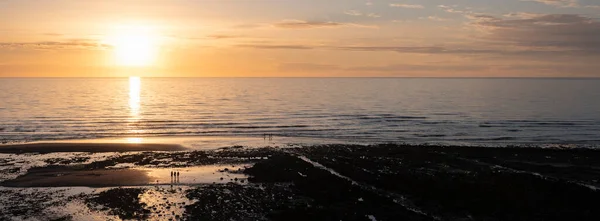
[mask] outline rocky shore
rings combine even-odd
[[[12,179],[5,179],[0,184],[0,219],[63,220],[80,220],[84,217],[92,217],[97,220],[118,219],[183,220],[600,220],[597,203],[600,198],[600,151],[591,149],[493,148],[436,146],[390,145],[369,146],[351,145],[325,145],[295,148],[253,148],[233,147],[207,151],[136,152],[115,154],[92,160],[98,153],[85,153],[71,157],[47,158],[43,166],[32,168]],[[182,171],[182,182],[164,182],[156,177],[169,170]],[[216,178],[211,181],[203,181],[188,168],[204,168],[211,165],[210,174]],[[19,162],[8,158],[37,157],[36,153],[13,154],[0,163],[6,167]],[[94,185],[81,184],[80,179],[90,179]],[[120,182],[99,182],[105,179],[116,179]],[[1,173],[13,173],[5,169]]]

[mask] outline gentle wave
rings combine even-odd
[[[84,79],[13,80],[0,79],[0,101],[0,142],[143,136],[262,136],[267,133],[279,136],[329,138],[349,141],[466,144],[583,144],[600,145],[597,134],[600,129],[600,101],[596,95],[600,93],[600,80],[543,81],[531,80],[521,82],[517,79],[498,81],[491,79],[436,80],[420,79],[300,79],[148,79],[142,78],[140,91],[130,91],[128,79],[98,79],[91,81]],[[130,93],[139,93],[139,99],[131,99]],[[566,90],[552,90],[558,86]],[[62,93],[53,93],[57,89]]]

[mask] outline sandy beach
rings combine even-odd
[[[371,145],[324,145],[288,148],[269,147],[261,148],[233,147],[202,151],[155,151],[108,153],[97,153],[109,150],[139,150],[140,145],[54,144],[48,147],[63,151],[88,150],[88,153],[52,153],[48,150],[38,154],[32,146],[11,147],[12,154],[4,154],[0,163],[4,177],[11,177],[0,182],[0,205],[3,209],[0,218],[19,217],[26,220],[49,216],[53,219],[74,220],[90,215],[103,219],[208,220],[374,220],[533,220],[598,220],[600,214],[594,208],[599,197],[600,151],[591,149],[491,148],[447,146]],[[22,166],[19,162],[29,162],[36,165],[25,171],[10,169]],[[152,146],[164,150],[181,150],[175,146]],[[72,209],[62,213],[50,208],[67,207]],[[172,171],[181,172],[178,177],[169,176]],[[43,149],[45,144],[35,144],[34,148]]]

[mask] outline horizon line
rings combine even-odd
[[[65,76],[48,76],[14,77],[11,76],[7,77],[0,77],[0,79],[39,79],[43,78],[52,79],[66,79],[89,78],[103,79],[122,78],[138,77],[143,78],[232,78],[230,79],[237,78],[255,79],[268,78],[286,78],[290,79],[299,78],[312,78],[316,79],[323,78],[341,78],[339,79],[348,78],[381,78],[418,79],[600,79],[600,75],[599,77],[548,77],[544,76],[538,77],[531,76],[517,77],[512,76],[512,77],[493,76],[489,77],[475,76],[465,76],[447,77],[411,76],[396,76],[392,77],[380,76],[349,76],[327,77],[316,77],[312,76],[302,77],[292,76],[294,77],[276,76],[262,76],[254,77],[250,76],[244,77],[230,77],[226,76],[220,77],[212,77],[190,76],[176,76],[172,77],[160,76],[122,76],[116,77],[82,76],[73,77]]]

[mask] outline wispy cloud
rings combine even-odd
[[[378,28],[375,26],[364,25],[352,23],[343,23],[327,21],[314,21],[292,20],[285,20],[272,25],[277,28],[288,29],[302,29],[325,28],[334,28],[347,27],[368,28]]]
[[[365,16],[373,18],[378,18],[383,17],[381,15],[374,13],[370,13]]]
[[[280,28],[289,29],[299,29],[318,28],[331,28],[344,26],[344,24],[342,23],[333,22],[313,21],[291,20],[284,20],[284,21],[273,24],[273,26]]]
[[[240,44],[235,46],[245,48],[264,49],[285,49],[304,50],[312,49],[315,47],[307,45],[279,44],[264,44],[260,43],[262,44]]]
[[[427,75],[437,76],[446,74],[451,76],[452,72],[467,73],[477,76],[481,73],[496,73],[501,76],[505,76],[509,75],[516,76],[522,76],[522,73],[530,73],[529,76],[560,76],[566,73],[570,73],[570,76],[579,76],[584,77],[589,76],[593,76],[599,66],[595,65],[586,66],[582,66],[578,64],[535,64],[514,62],[513,64],[449,64],[445,63],[439,64],[412,64],[408,63],[402,64],[393,64],[377,66],[364,66],[352,67],[344,69],[346,71],[382,73],[394,76],[411,76],[409,75],[423,76],[423,72]]]
[[[559,7],[580,7],[578,0],[520,0],[523,1],[530,1],[542,3],[548,5]]]
[[[59,41],[51,41],[29,42],[0,42],[0,48],[11,49],[24,49],[47,50],[73,50],[77,49],[98,50],[102,50],[112,47],[109,45],[100,43],[94,40],[80,39],[73,39],[75,40]]]
[[[487,33],[485,38],[489,40],[496,41],[503,45],[527,47],[538,50],[542,49],[571,51],[596,54],[600,56],[600,22],[594,19],[580,15],[572,14],[542,14],[536,16],[532,15],[515,19],[508,19],[485,15],[470,16],[473,26]]]
[[[234,35],[218,34],[213,34],[215,35],[210,35],[206,36],[207,38],[212,39],[227,39],[242,38],[243,36],[238,35]]]
[[[456,5],[438,5],[437,7],[446,12],[456,14],[474,14],[476,13],[472,11],[471,8],[466,8],[458,9],[460,8]]]
[[[389,5],[391,6],[389,7],[409,8],[412,9],[421,9],[426,8],[422,5],[414,4],[403,4],[393,3]]]
[[[344,12],[344,14],[354,16],[360,16],[364,15],[359,11],[355,10],[348,10]]]
[[[337,50],[363,52],[392,52],[404,54],[443,54],[467,56],[493,55],[500,56],[566,56],[589,55],[600,56],[600,22],[590,18],[579,15],[563,14],[515,14],[510,17],[499,17],[482,14],[464,14],[470,21],[467,27],[482,31],[477,37],[477,41],[466,44],[450,44],[439,46],[390,45],[382,46],[329,45],[301,44],[270,44],[266,42],[251,44],[237,45],[241,47],[248,47],[258,49],[284,49],[307,50],[315,49],[324,50]]]
[[[352,16],[364,16],[372,18],[377,18],[382,17],[381,15],[374,13],[363,13],[359,11],[355,10],[348,10],[344,12],[344,14]]]
[[[532,19],[543,15],[544,14],[534,13],[516,12],[515,12],[513,13],[504,14],[503,16],[509,18],[530,19]]]
[[[349,68],[346,70],[350,71],[371,72],[402,72],[425,71],[461,71],[481,71],[488,70],[490,67],[486,65],[434,65],[412,64],[391,64],[393,65],[377,66],[365,66]]]
[[[428,16],[426,17],[421,17],[418,19],[424,19],[434,21],[447,21],[448,19],[443,18],[436,16]]]
[[[282,49],[305,50],[317,49],[322,50],[339,50],[344,51],[367,52],[392,52],[406,54],[444,54],[467,55],[501,54],[507,54],[514,55],[525,54],[540,53],[536,51],[532,52],[500,49],[491,49],[472,47],[467,47],[453,46],[449,47],[441,46],[351,46],[319,45],[297,44],[278,44],[258,43],[256,44],[245,44],[237,45],[237,47],[260,49]]]

